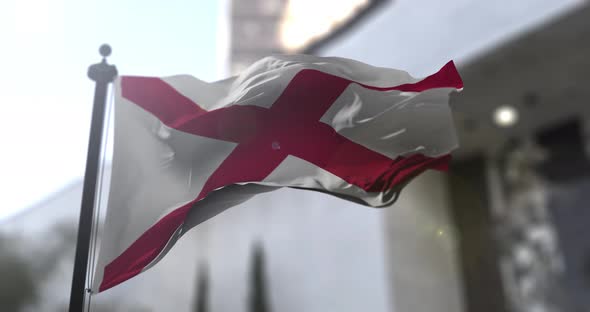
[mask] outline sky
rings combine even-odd
[[[86,76],[88,66],[99,61],[98,47],[103,43],[109,43],[114,50],[109,62],[116,65],[120,74],[154,76],[190,74],[207,81],[222,79],[222,59],[217,52],[223,41],[218,39],[220,5],[218,1],[168,0],[164,6],[161,1],[149,0],[1,0],[0,5],[0,63],[0,134],[0,221],[29,207],[83,177],[87,149],[94,85]]]

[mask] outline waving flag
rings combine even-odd
[[[448,102],[449,92],[462,88],[462,81],[451,61],[430,77],[415,79],[403,71],[375,67],[344,58],[326,58],[300,55],[267,57],[257,62],[236,77],[209,84],[189,76],[177,76],[162,78],[123,76],[116,81],[114,155],[108,207],[93,288],[102,292],[154,266],[187,230],[229,208],[245,201],[256,194],[284,187],[289,187],[320,191],[373,207],[387,206],[394,202],[402,187],[426,169],[445,170],[457,143]]]

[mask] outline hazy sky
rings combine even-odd
[[[100,60],[97,50],[101,43],[108,42],[114,49],[109,61],[117,66],[120,74],[163,76],[175,74],[190,74],[205,80],[220,80],[217,52],[217,33],[220,8],[218,1],[170,0],[165,2],[150,0],[101,1],[75,0],[1,0],[0,5],[0,60],[1,64],[0,79],[0,147],[0,220],[37,202],[83,176],[93,95],[93,83],[86,76],[87,66]]]

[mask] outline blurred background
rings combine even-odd
[[[92,297],[91,311],[253,311],[498,312],[589,312],[590,308],[590,80],[590,2],[581,0],[450,0],[298,0],[144,1],[5,0],[0,5],[1,72],[0,105],[2,149],[0,158],[0,311],[65,311],[68,304],[94,85],[86,77],[87,66],[98,61],[97,47],[107,41],[114,49],[109,61],[117,65],[120,74],[159,76],[185,73],[211,82],[235,74],[256,60],[271,53],[300,53],[351,58],[378,66],[398,68],[420,77],[433,73],[453,58],[464,80],[465,90],[450,99],[460,143],[449,173],[428,172],[411,183],[392,207],[373,210],[321,194],[287,189],[261,195],[210,220],[189,232],[158,265],[124,284]]]

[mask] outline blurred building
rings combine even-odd
[[[582,196],[588,171],[584,134],[588,110],[584,105],[586,91],[583,76],[590,72],[588,59],[588,4],[584,1],[532,1],[461,2],[416,1],[350,1],[325,4],[346,13],[334,17],[327,14],[314,21],[319,4],[309,1],[278,1],[285,11],[274,32],[262,16],[254,17],[251,9],[271,1],[254,1],[234,6],[232,35],[234,46],[231,54],[234,71],[269,52],[308,53],[349,57],[375,65],[405,69],[417,76],[430,74],[452,58],[458,63],[467,88],[453,99],[452,104],[461,141],[451,173],[447,175],[429,173],[414,181],[405,191],[398,203],[377,217],[380,235],[372,235],[380,243],[371,251],[350,241],[343,249],[331,248],[323,252],[350,258],[362,250],[370,255],[385,253],[385,276],[371,276],[357,282],[371,289],[386,284],[385,299],[394,311],[588,311],[588,246],[574,235],[589,221],[585,216]],[[335,298],[336,302],[350,302],[350,285],[340,283],[322,289],[322,299]],[[321,270],[337,275],[364,269],[371,264],[361,262],[343,265],[344,271],[327,265]],[[367,233],[374,231],[375,220],[357,215],[355,224]],[[360,290],[353,301],[365,301],[374,295]],[[268,258],[287,252],[271,245]],[[327,200],[321,203],[335,211],[337,203]],[[330,17],[335,20],[327,32],[321,32]],[[347,223],[336,223],[332,228],[349,227]],[[275,233],[265,231],[266,238],[271,240]],[[300,281],[314,280],[314,276],[305,276]],[[280,266],[269,275],[280,274]],[[571,195],[578,200],[564,200]],[[250,24],[265,25],[258,29]],[[305,308],[314,310],[313,304]]]
[[[234,73],[269,53],[309,53],[347,57],[378,66],[404,69],[419,78],[435,71],[450,59],[456,60],[465,83],[465,90],[451,100],[461,144],[449,174],[429,172],[410,183],[394,206],[381,210],[366,208],[318,193],[285,189],[258,196],[243,205],[229,210],[190,231],[158,265],[137,277],[92,299],[99,311],[250,311],[250,307],[268,311],[304,311],[487,312],[512,311],[517,312],[590,311],[590,242],[590,214],[586,203],[590,201],[589,122],[587,77],[590,73],[590,4],[581,0],[466,1],[442,2],[434,0],[353,1],[232,0],[228,12],[230,24],[230,71]],[[66,301],[71,277],[72,241],[81,190],[80,181],[25,213],[3,223],[0,233],[24,250],[13,249],[16,257],[33,245],[40,259],[52,259],[52,267],[43,261],[27,264],[34,273],[40,267],[51,268],[36,291],[37,305],[29,307],[31,311],[58,309]],[[18,234],[30,230],[28,224],[48,224],[38,228],[35,237],[53,237],[50,244],[26,241]],[[64,250],[62,257],[52,257],[50,250]]]
[[[466,1],[451,4],[423,1],[420,6],[399,0],[389,13],[383,12],[345,39],[322,50],[321,54],[346,56],[379,65],[406,68],[418,74],[441,65],[448,59],[457,59],[465,84],[465,91],[451,101],[461,142],[453,168],[444,183],[449,189],[449,212],[456,230],[457,255],[461,278],[463,303],[466,311],[588,311],[588,248],[581,225],[589,223],[582,195],[586,187],[588,171],[587,144],[587,89],[584,78],[590,70],[588,59],[589,9],[586,1],[555,2],[551,1],[496,2]],[[436,297],[442,286],[425,293],[420,283],[407,278],[393,278],[394,304],[407,310],[441,310],[445,300]],[[415,309],[421,304],[410,296],[396,296],[402,288],[420,294],[422,304],[428,304],[427,297],[434,298],[428,309]],[[404,264],[393,253],[391,261],[395,271]],[[410,277],[418,267],[413,261],[404,272]],[[437,275],[431,275],[429,285],[436,285]],[[384,35],[395,40],[383,40]]]
[[[235,73],[241,71],[260,58],[261,55],[268,55],[274,53],[279,53],[282,49],[279,34],[279,26],[282,19],[282,15],[287,4],[287,0],[272,0],[268,1],[231,1],[230,25],[231,33],[230,53],[231,63],[230,61],[231,72]]]

